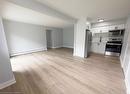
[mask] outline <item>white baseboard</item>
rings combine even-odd
[[[63,47],[61,46],[57,46],[53,47],[48,47],[54,49]]]
[[[73,55],[73,56],[77,56],[83,58],[85,58],[83,54],[81,53],[76,53],[76,51]]]
[[[122,69],[123,67],[123,61],[120,55],[120,61]]]
[[[73,46],[68,46],[62,45],[64,46],[60,46],[50,47],[47,48],[53,48],[53,49],[65,47],[66,48],[73,48]]]
[[[0,89],[6,88],[7,87],[16,83],[16,82],[15,78],[14,78],[10,80],[1,84],[0,85]]]
[[[44,51],[48,49],[45,47],[40,47],[42,48],[33,49],[28,51],[22,52],[11,53],[11,56],[15,56],[20,55],[27,54],[35,52]]]
[[[75,48],[72,46],[67,46],[63,45],[63,47],[68,48]]]
[[[126,88],[127,90],[127,94],[130,94],[130,84],[128,83],[128,79],[125,79]]]

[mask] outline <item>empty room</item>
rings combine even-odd
[[[130,94],[130,29],[130,0],[0,0],[0,94]]]

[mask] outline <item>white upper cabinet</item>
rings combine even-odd
[[[118,29],[125,29],[125,25],[123,24],[119,25],[118,24]]]
[[[92,28],[91,30],[92,34],[97,33],[105,33],[109,31],[110,30],[121,29],[125,29],[125,25],[123,24],[119,24],[121,25],[116,25],[108,26],[100,27]]]
[[[109,30],[121,29],[125,29],[125,25],[123,24],[119,25],[117,25],[109,26]]]
[[[99,28],[102,34],[103,33],[108,32],[109,28],[108,26],[104,27],[101,27]]]
[[[109,31],[109,27],[108,26],[104,27],[92,28],[91,31],[93,35],[96,33],[107,33]]]

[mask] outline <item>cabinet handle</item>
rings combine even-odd
[[[102,37],[100,37],[100,42],[102,42]]]

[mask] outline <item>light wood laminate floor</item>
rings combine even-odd
[[[120,64],[119,59],[115,57],[104,57],[103,55],[93,54],[88,58],[86,59],[81,58],[72,56],[72,50],[70,49],[63,48],[59,49],[51,49],[47,51],[34,53],[25,55],[18,56],[11,58],[11,61],[13,70],[17,83],[9,87],[2,90],[0,90],[1,94],[126,94],[125,91],[124,77],[123,74]],[[11,92],[9,93],[3,93],[5,92]]]

